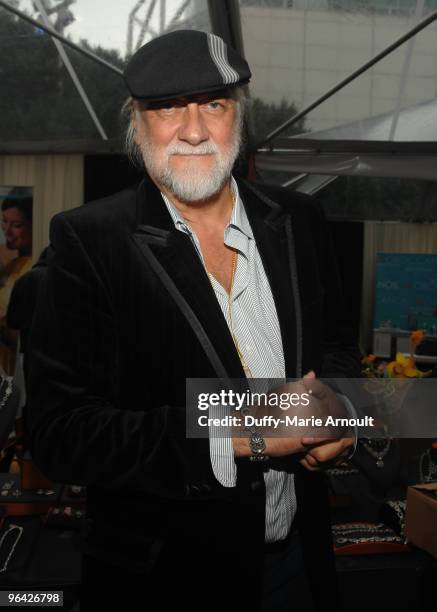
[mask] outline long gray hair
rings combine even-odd
[[[140,169],[144,169],[144,163],[141,149],[135,140],[136,133],[134,123],[135,106],[133,97],[128,97],[123,104],[121,111],[121,116],[124,134],[124,150],[128,158],[134,166]],[[230,95],[236,101],[236,119],[235,117],[236,129],[241,133],[241,142],[240,151],[244,147],[245,141],[244,126],[247,115],[248,105],[249,100],[246,91],[244,87],[239,86],[229,90]]]

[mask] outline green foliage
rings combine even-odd
[[[0,136],[4,141],[35,140],[91,139],[101,138],[58,54],[51,38],[40,30],[0,9],[0,71],[2,94],[0,101]],[[79,53],[65,47],[66,52],[108,136],[117,137],[119,130],[119,110],[127,92],[121,77]],[[83,40],[82,45],[118,67],[122,67],[123,63],[117,51],[93,47]]]
[[[289,102],[284,99],[279,103],[268,103],[259,98],[253,97],[250,104],[251,127],[255,140],[261,139],[297,113],[298,109],[294,102]],[[305,119],[303,118],[296,123],[285,130],[281,135],[282,137],[295,135],[305,131],[304,125]]]

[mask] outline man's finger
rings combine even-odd
[[[311,471],[320,471],[320,467],[315,467],[310,464],[306,458],[304,458],[299,461],[299,463],[302,465],[308,470]]]
[[[328,386],[319,379],[315,377],[309,376],[304,376],[302,379],[302,383],[306,390],[312,394],[316,397],[323,399],[328,396],[331,390]]]
[[[319,467],[318,461],[309,453],[307,453],[304,458],[312,467]]]
[[[315,379],[316,377],[315,371],[311,370],[302,377],[305,379]]]
[[[327,444],[321,445],[313,448],[308,451],[308,455],[309,454],[316,459],[319,463],[323,463],[337,458],[344,450],[350,446],[349,439],[341,440]]]

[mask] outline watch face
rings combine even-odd
[[[259,453],[266,449],[266,445],[262,436],[259,432],[253,432],[250,437],[250,441],[249,441],[252,452]]]

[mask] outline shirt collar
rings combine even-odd
[[[250,226],[244,206],[239,194],[238,187],[237,183],[233,176],[231,176],[231,189],[235,198],[235,204],[229,225],[233,225],[243,233],[249,238],[253,239],[254,238],[251,226]]]
[[[244,234],[249,238],[253,239],[253,233],[249,223],[245,209],[240,197],[237,183],[231,174],[231,190],[235,198],[235,204],[229,224],[225,227],[225,232],[228,227],[233,226]],[[179,229],[186,229],[191,235],[192,231],[189,225],[178,210],[166,196],[162,191],[161,194],[175,225]]]

